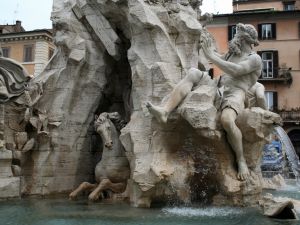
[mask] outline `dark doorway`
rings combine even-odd
[[[295,129],[293,130],[289,132],[288,131],[288,135],[290,139],[291,140],[296,152],[299,157],[300,157],[300,129]]]

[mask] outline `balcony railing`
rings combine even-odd
[[[263,74],[259,77],[258,81],[263,83],[266,82],[275,82],[282,83],[290,85],[292,84],[293,80],[291,72],[291,68],[273,68],[273,74],[269,74],[268,77],[265,73],[263,76]]]
[[[275,113],[278,113],[281,117],[284,123],[300,123],[300,109],[294,109],[290,110],[279,110]]]

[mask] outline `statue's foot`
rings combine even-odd
[[[250,175],[248,167],[246,163],[247,162],[241,161],[243,162],[239,162],[238,165],[238,173],[237,178],[242,181],[246,180],[248,179]]]
[[[77,198],[77,194],[74,190],[73,192],[69,194],[69,199],[72,200],[76,200]]]
[[[161,123],[166,123],[168,118],[168,114],[163,108],[158,106],[154,106],[151,102],[147,102],[146,105],[146,106],[151,114]]]
[[[100,195],[101,194],[97,193],[91,192],[93,193],[89,194],[88,199],[91,201],[97,201],[99,199]]]

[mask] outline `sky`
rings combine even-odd
[[[15,24],[15,21],[18,20],[22,21],[22,25],[26,31],[37,29],[44,29],[53,27],[50,18],[52,8],[52,4],[53,0],[1,0],[0,15],[0,24]],[[232,0],[204,0],[201,8],[203,12],[208,12],[217,14],[228,13],[232,12]]]

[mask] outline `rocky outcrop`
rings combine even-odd
[[[278,115],[256,108],[246,109],[239,116],[237,122],[243,134],[246,160],[251,171],[251,179],[245,183],[237,180],[234,156],[226,140],[225,134],[220,125],[219,118],[218,100],[215,96],[216,86],[213,80],[194,89],[171,116],[166,125],[159,124],[147,111],[145,104],[149,100],[157,104],[166,99],[173,88],[186,74],[188,69],[199,66],[203,69],[204,62],[199,64],[198,48],[199,36],[204,29],[197,19],[199,11],[194,9],[199,4],[194,1],[181,1],[177,4],[170,1],[114,0],[54,0],[52,16],[55,31],[54,38],[57,48],[56,53],[42,73],[30,82],[31,90],[43,90],[42,95],[36,94],[28,97],[37,99],[25,103],[21,100],[17,103],[20,110],[13,106],[7,108],[6,115],[9,121],[5,128],[5,144],[11,151],[19,150],[14,137],[16,132],[27,132],[26,143],[33,138],[34,142],[31,151],[24,152],[26,159],[20,165],[22,173],[21,193],[44,195],[69,192],[81,182],[94,179],[93,171],[101,156],[101,139],[94,131],[92,124],[94,113],[118,111],[128,123],[122,130],[120,138],[130,164],[131,173],[127,189],[132,205],[140,207],[150,207],[154,201],[179,201],[187,203],[192,201],[213,202],[217,204],[246,205],[252,204],[259,198],[261,191],[261,175],[259,167],[262,146],[274,123],[279,121]],[[12,127],[10,121],[23,120],[28,123],[20,123]]]
[[[276,175],[271,178],[264,178],[263,181],[262,185],[263,189],[271,189],[275,190],[284,188],[285,186],[286,188],[286,184],[284,178],[279,174]]]
[[[300,201],[289,198],[274,197],[270,194],[268,194],[263,197],[263,199],[259,202],[265,216],[266,216],[277,219],[297,220],[299,219],[294,206],[299,207],[299,202]]]
[[[220,113],[215,106],[215,97],[216,89],[213,79],[209,85],[202,85],[188,95],[183,102],[173,114],[166,125],[158,124],[154,118],[150,123],[146,125],[144,117],[133,117],[128,126],[122,131],[123,135],[121,139],[127,151],[131,153],[131,163],[135,162],[132,179],[134,202],[142,206],[147,206],[160,195],[164,197],[168,193],[173,193],[173,197],[185,202],[196,200],[213,202],[218,205],[254,205],[259,200],[262,189],[262,180],[260,169],[261,152],[267,137],[273,129],[273,123],[280,123],[280,117],[276,114],[257,108],[246,109],[238,116],[237,123],[243,134],[244,153],[251,172],[250,180],[241,182],[237,178],[236,166],[233,153],[226,139],[225,133],[219,122]],[[147,152],[138,152],[134,145],[142,140]],[[134,127],[134,123],[142,123],[143,130],[139,130]],[[148,135],[146,141],[144,135]]]

